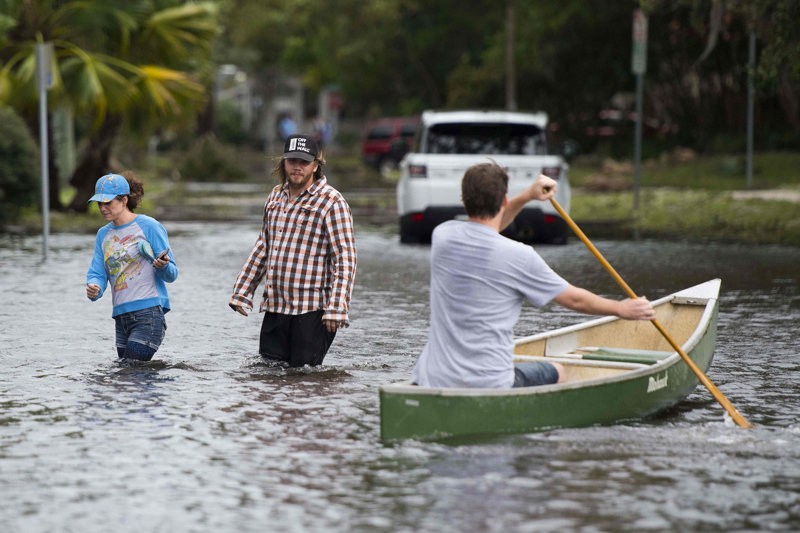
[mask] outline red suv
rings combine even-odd
[[[382,118],[372,122],[366,127],[362,138],[361,151],[364,162],[378,170],[383,174],[395,169],[404,155],[411,149],[419,122],[419,117],[392,117]]]

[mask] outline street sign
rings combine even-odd
[[[37,70],[37,89],[41,90],[44,89],[48,90],[52,88],[55,81],[55,77],[53,73],[54,67],[53,61],[54,49],[52,41],[51,42],[37,43],[36,48]]]
[[[647,15],[641,9],[636,9],[633,13],[633,28],[632,51],[632,73],[639,75],[646,73],[647,53],[647,45],[648,23]]]
[[[634,181],[633,185],[634,201],[634,211],[638,211],[639,199],[639,191],[641,168],[641,138],[642,134],[643,94],[644,75],[646,71],[647,39],[648,26],[647,17],[641,9],[635,9],[633,13],[632,58],[632,71],[636,78],[636,118],[634,138]]]

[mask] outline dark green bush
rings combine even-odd
[[[38,164],[37,160],[38,148],[23,120],[10,108],[0,105],[0,227],[14,220],[18,215],[21,208],[32,206],[39,196],[39,187]]]
[[[237,145],[243,145],[247,138],[246,132],[243,127],[243,117],[240,109],[230,102],[223,101],[219,103],[216,111],[217,125],[217,134],[222,142]]]
[[[235,149],[222,143],[212,134],[208,134],[201,137],[189,148],[180,167],[181,179],[185,181],[230,182],[243,181],[246,176],[246,172],[241,166]]]

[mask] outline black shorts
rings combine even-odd
[[[327,331],[322,320],[323,314],[322,310],[298,315],[291,315],[267,312],[264,317],[260,333],[259,352],[263,357],[288,363],[292,367],[300,367],[305,365],[314,366],[321,364],[337,333]]]

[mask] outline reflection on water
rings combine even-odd
[[[182,276],[169,288],[173,307],[164,344],[152,363],[124,363],[115,359],[110,301],[89,303],[82,288],[93,241],[92,235],[53,235],[48,264],[40,264],[40,240],[0,237],[0,478],[0,522],[4,531],[429,531],[790,530],[800,528],[800,401],[796,392],[800,365],[796,337],[800,306],[800,249],[651,242],[594,242],[636,292],[655,298],[717,276],[723,280],[716,357],[708,376],[757,428],[747,431],[737,428],[707,391],[698,389],[676,408],[651,419],[620,425],[433,443],[408,442],[385,446],[379,442],[377,387],[407,377],[426,337],[429,248],[400,246],[393,232],[366,228],[359,229],[359,268],[350,326],[337,337],[323,367],[291,369],[265,363],[256,353],[261,316],[240,317],[226,306],[233,282],[258,230],[255,226],[178,224],[168,228]],[[539,247],[540,254],[569,280],[602,294],[618,296],[621,291],[578,241],[565,246]],[[580,321],[576,314],[549,305],[545,311],[524,307],[517,333],[528,334]]]

